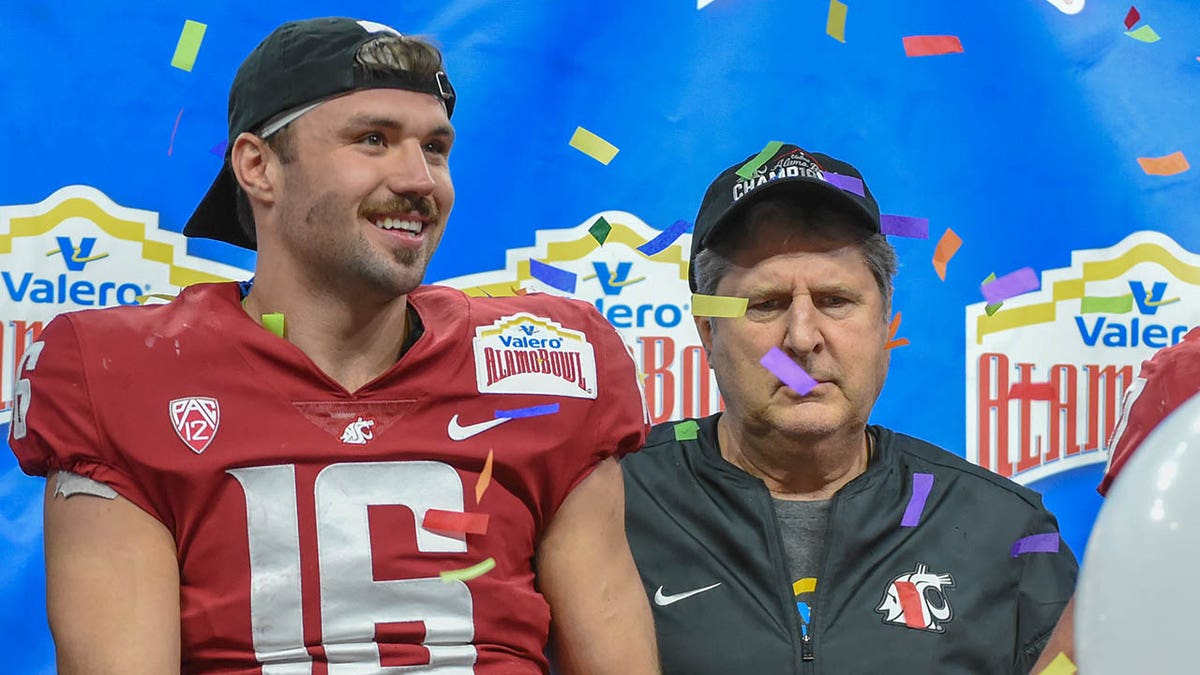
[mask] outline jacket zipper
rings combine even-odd
[[[792,635],[800,634],[800,645],[801,663],[813,661],[815,657],[812,642],[812,626],[803,624],[792,589],[792,582],[786,568],[786,560],[782,559],[784,548],[783,549],[782,533],[779,527],[777,514],[770,494],[765,485],[760,485],[762,496],[771,515],[768,526],[774,536],[781,559],[782,567],[777,570],[783,581],[782,587],[786,590],[788,601],[785,606],[789,608],[793,624],[796,630]],[[806,668],[800,667],[797,672],[812,672],[811,667]],[[820,568],[824,568],[825,554],[823,551]],[[826,535],[827,540],[829,529],[827,524]],[[820,588],[820,579],[818,575],[818,588]],[[836,502],[836,493],[832,498]]]

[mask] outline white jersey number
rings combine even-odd
[[[434,461],[335,463],[319,472],[315,487],[322,637],[330,675],[369,673],[435,673],[439,675],[471,675],[475,658],[472,596],[462,581],[444,581],[439,577],[376,581],[373,576],[368,518],[368,506],[404,505],[415,515],[417,549],[422,552],[467,552],[465,537],[444,536],[421,527],[428,508],[462,512],[464,488],[457,472],[449,465]],[[251,620],[255,653],[265,675],[309,675],[312,663],[303,640],[299,534],[294,464],[228,470],[240,484],[246,496],[251,574]],[[424,646],[429,652],[428,666],[382,667],[375,637],[377,623],[424,622]]]
[[[44,347],[44,343],[40,341],[35,341],[27,348],[17,369],[17,379],[15,383],[14,394],[15,398],[10,429],[11,439],[16,440],[23,439],[27,433],[26,420],[31,401],[32,391],[30,380],[22,375],[35,370],[41,353]]]

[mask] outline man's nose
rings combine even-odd
[[[428,195],[434,190],[436,183],[431,172],[423,146],[418,139],[405,139],[394,148],[388,178],[388,186],[395,194],[409,194]]]
[[[809,297],[806,295],[795,298],[788,309],[787,322],[783,343],[783,347],[792,354],[799,355],[811,353],[817,353],[823,350],[823,337],[820,327],[820,314]]]

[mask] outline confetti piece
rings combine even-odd
[[[1126,35],[1136,40],[1146,43],[1153,43],[1158,41],[1162,38],[1148,25],[1144,25],[1135,30],[1125,32]]]
[[[699,424],[694,420],[688,420],[679,422],[674,425],[674,432],[675,440],[679,441],[688,440],[696,440],[698,437],[698,432]]]
[[[1034,400],[1049,401],[1058,401],[1058,391],[1051,383],[1047,382],[1036,383],[1028,382],[1020,382],[1011,385],[1008,394],[1009,398]]]
[[[1186,171],[1191,167],[1181,150],[1162,157],[1140,157],[1136,159],[1146,174],[1167,176],[1181,173]]]
[[[980,290],[989,303],[996,303],[1040,288],[1039,278],[1032,268],[1025,267],[981,285]]]
[[[892,583],[900,602],[906,624],[909,628],[920,629],[925,629],[923,614],[926,604],[923,598],[923,594],[912,581],[896,581]]]
[[[493,450],[489,448],[489,452],[482,470],[477,481],[475,488],[475,494],[477,505],[481,500],[483,495],[489,486],[492,478],[494,455]]]
[[[885,214],[881,216],[881,232],[886,235],[891,235],[921,239],[928,239],[929,220],[926,218]]]
[[[716,0],[697,0],[697,10],[702,9]]]
[[[891,349],[897,347],[909,345],[910,343],[907,338],[894,339],[899,327],[901,320],[901,313],[897,312],[892,319],[889,325],[889,330],[888,341],[884,349]]]
[[[808,603],[803,601],[797,601],[796,603],[798,612],[800,615],[804,623],[801,628],[807,633],[807,627],[811,622],[811,609]]]
[[[495,410],[495,418],[520,418],[542,416],[552,414],[559,412],[559,402],[550,404],[510,410]]]
[[[677,221],[650,240],[639,246],[637,250],[647,256],[652,256],[664,250],[672,243],[691,227],[691,222],[682,219]]]
[[[599,244],[603,245],[612,229],[611,225],[601,216],[588,230],[591,235]]]
[[[529,259],[530,274],[536,279],[550,286],[568,293],[575,293],[577,277],[575,273],[552,266],[533,259]]]
[[[1140,14],[1135,6],[1131,6],[1125,18],[1124,23],[1127,30],[1132,30],[1133,26],[1141,19]]]
[[[162,304],[172,302],[177,297],[167,294],[155,293],[141,295],[135,296],[135,302],[141,305],[154,304]],[[151,302],[151,300],[158,300],[163,302]]]
[[[793,595],[797,596],[815,591],[818,579],[814,577],[806,577],[798,580],[793,583]]]
[[[748,303],[747,298],[693,294],[691,304],[693,316],[729,318],[735,318],[744,316]]]
[[[437,509],[427,509],[422,524],[423,529],[453,533],[486,534],[489,521],[489,515],[484,513],[472,513],[448,511]]]
[[[619,151],[617,147],[601,137],[582,127],[577,127],[569,143],[574,148],[603,164],[608,165]]]
[[[1059,533],[1044,533],[1025,537],[1017,540],[1013,545],[1011,551],[1011,557],[1016,557],[1023,554],[1030,553],[1058,553],[1060,544],[1060,537]]]
[[[173,145],[175,138],[181,119],[184,110],[182,107],[176,118],[170,138],[167,155],[171,156],[173,152]]]
[[[934,482],[934,475],[927,473],[917,473],[912,474],[912,494],[901,521],[900,527],[916,527],[919,523],[927,500]]]
[[[957,252],[963,243],[960,237],[951,229],[948,227],[936,246],[933,258],[933,265],[940,279],[945,282],[947,265],[950,260]]]
[[[262,325],[278,337],[284,338],[285,328],[285,321],[284,314],[280,313],[271,313],[261,315]]]
[[[964,49],[959,38],[953,35],[921,35],[917,36],[903,36],[903,44],[907,57],[914,57],[949,54],[954,53],[963,53]]]
[[[754,175],[765,163],[779,151],[783,144],[781,141],[770,141],[766,145],[755,157],[751,159],[738,169],[736,174],[743,179],[748,179]]]
[[[228,140],[223,140],[209,150],[210,153],[219,157],[223,157],[225,153],[228,144]]]
[[[861,179],[853,176],[844,175],[827,171],[822,173],[827,182],[843,190],[851,192],[861,197],[865,197],[864,186]]]
[[[1074,675],[1077,671],[1077,667],[1065,653],[1060,652],[1038,675]]]
[[[189,72],[193,69],[207,26],[206,24],[190,20],[186,20],[177,43],[170,65],[176,68]]]
[[[985,311],[988,316],[992,316],[1003,306],[1003,302],[998,303],[990,303],[985,306]],[[993,271],[981,283],[985,284],[993,280],[997,277]]]
[[[847,5],[837,0],[830,0],[829,10],[828,11],[826,33],[840,42],[845,43],[845,25],[848,9]]]
[[[777,347],[774,347],[761,358],[760,362],[764,367],[799,394],[804,395],[810,392],[819,383],[793,361],[787,354]]]
[[[1119,296],[1109,297],[1085,296],[1081,299],[1080,314],[1093,313],[1115,313],[1119,314],[1131,312],[1133,308],[1133,295],[1132,293]]]
[[[485,560],[475,565],[464,569],[441,571],[440,576],[443,581],[460,581],[465,582],[477,578],[490,571],[496,566],[495,558],[490,557]]]

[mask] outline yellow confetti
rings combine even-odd
[[[827,21],[827,34],[841,42],[845,43],[845,24],[848,10],[848,6],[838,0],[830,0]]]
[[[477,578],[490,571],[496,566],[496,561],[491,557],[473,566],[464,569],[441,571],[440,576],[443,581],[461,581],[465,582]]]
[[[475,488],[475,492],[477,504],[481,501],[483,495],[489,486],[491,481],[493,469],[493,461],[494,459],[493,450],[489,449],[488,455],[485,461],[485,464],[480,474]]]
[[[1077,667],[1065,653],[1060,652],[1038,675],[1074,675],[1077,671]]]
[[[182,30],[170,65],[188,72],[192,71],[207,28],[206,24],[186,19]]]
[[[816,590],[817,579],[813,577],[806,577],[793,582],[793,595],[796,596],[806,593],[810,593]]]
[[[582,127],[577,127],[570,141],[570,146],[582,152],[603,164],[608,165],[619,151],[617,147],[606,140]]]
[[[262,325],[278,337],[284,338],[285,328],[285,323],[284,314],[280,313],[270,313],[262,315]]]
[[[726,318],[735,318],[743,316],[746,312],[748,302],[747,298],[693,294],[691,304],[693,316],[717,317]]]
[[[1148,25],[1144,25],[1134,30],[1125,32],[1126,35],[1136,40],[1146,43],[1154,43],[1161,39],[1154,29]]]

